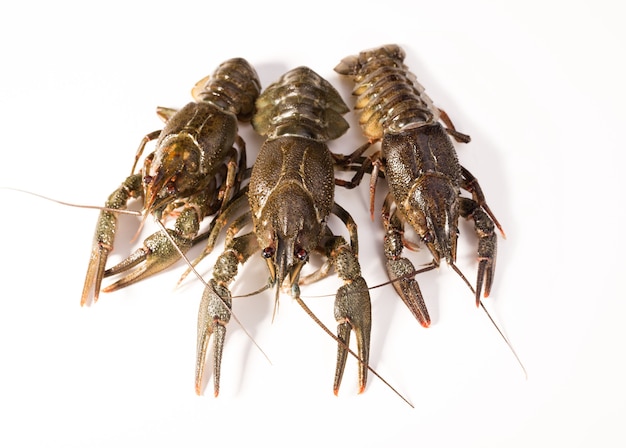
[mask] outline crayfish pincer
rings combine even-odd
[[[336,293],[335,316],[338,322],[338,354],[333,391],[338,392],[347,358],[350,334],[353,329],[357,339],[359,366],[359,391],[364,391],[367,376],[371,321],[370,295],[357,259],[358,244],[355,223],[347,212],[334,202],[334,173],[333,158],[325,142],[340,137],[349,127],[341,115],[349,111],[335,88],[308,67],[299,67],[288,72],[261,94],[256,103],[256,112],[252,120],[254,130],[267,137],[252,168],[248,191],[249,210],[237,216],[241,201],[233,200],[221,217],[235,218],[229,229],[224,251],[219,257],[200,306],[196,374],[196,391],[201,394],[202,380],[209,339],[213,335],[214,394],[218,395],[220,366],[226,325],[229,320],[232,300],[228,286],[237,274],[238,264],[244,263],[258,251],[269,268],[269,286],[276,288],[276,307],[281,287],[288,289],[292,297],[309,312],[301,298],[299,285],[311,282],[326,276],[332,266],[344,283]],[[333,234],[326,223],[331,213],[337,215],[348,228],[351,242]],[[327,259],[320,269],[305,277],[299,277],[303,267],[315,252]],[[238,236],[239,230],[251,223],[254,231]]]
[[[378,176],[383,173],[390,191],[384,202],[382,215],[386,231],[384,246],[388,273],[399,295],[422,325],[429,326],[430,319],[418,285],[414,277],[415,269],[408,259],[400,256],[405,245],[404,226],[410,225],[433,256],[433,261],[426,270],[436,268],[443,259],[462,276],[455,266],[459,216],[473,220],[478,242],[478,273],[475,291],[477,307],[484,287],[484,297],[489,295],[494,275],[497,243],[495,228],[502,229],[487,205],[477,180],[469,171],[460,165],[450,135],[460,142],[469,142],[470,137],[455,130],[448,116],[435,106],[404,63],[405,52],[398,45],[388,45],[345,58],[335,69],[338,73],[351,77],[356,85],[352,94],[357,97],[355,107],[360,113],[360,124],[370,144],[382,141],[380,150],[368,157],[361,157],[369,145],[365,145],[340,162],[344,169],[357,171],[352,181],[346,181],[342,184],[349,187],[357,185],[365,172],[371,173],[372,189],[371,212],[373,217],[373,197]],[[461,189],[470,193],[472,198],[460,196]]]
[[[252,116],[255,101],[260,92],[260,82],[254,69],[244,59],[237,58],[222,62],[213,75],[200,80],[191,92],[195,100],[179,110],[158,107],[157,113],[166,123],[164,129],[147,134],[140,144],[130,175],[108,199],[98,221],[81,301],[84,305],[91,295],[97,301],[103,277],[132,270],[120,279],[103,290],[113,291],[136,282],[168,267],[180,258],[180,252],[186,252],[192,245],[204,218],[218,213],[234,194],[238,192],[246,170],[245,144],[238,134],[237,120],[248,121]],[[150,214],[163,223],[167,217],[176,217],[174,228],[156,232],[145,240],[143,246],[119,264],[105,271],[108,255],[112,250],[116,232],[118,210],[125,210],[130,198],[143,198],[142,214],[144,221]],[[155,150],[146,157],[142,168],[136,173],[135,168],[147,143],[157,138]]]

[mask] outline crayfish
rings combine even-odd
[[[87,303],[91,295],[97,300],[103,278],[131,270],[118,281],[104,288],[105,292],[113,291],[141,280],[170,266],[191,248],[199,231],[200,222],[206,217],[217,214],[238,191],[246,169],[246,157],[245,144],[238,134],[237,120],[247,121],[251,118],[260,89],[258,75],[248,62],[240,57],[223,62],[213,74],[199,81],[191,91],[195,100],[180,109],[158,108],[157,113],[166,123],[164,129],[147,134],[140,144],[130,176],[109,197],[99,217],[80,305]],[[142,247],[115,266],[105,270],[108,255],[112,251],[116,232],[118,210],[125,210],[131,198],[143,198],[142,214],[144,221],[150,214],[163,223],[167,217],[176,217],[174,228],[156,232],[145,240]],[[146,157],[142,168],[136,173],[135,169],[147,143],[156,139],[156,149]]]
[[[289,290],[293,298],[321,325],[301,300],[299,284],[311,282],[326,276],[332,265],[345,284],[336,291],[335,316],[338,322],[338,353],[333,392],[338,392],[347,358],[350,334],[353,329],[357,339],[359,367],[358,374],[359,390],[364,391],[368,371],[371,319],[370,295],[357,258],[358,243],[355,223],[346,211],[334,202],[334,175],[333,158],[325,142],[341,136],[349,126],[341,115],[350,111],[335,89],[324,79],[307,67],[299,67],[288,72],[267,88],[258,98],[252,124],[258,133],[267,137],[253,166],[246,197],[242,195],[232,200],[213,229],[213,237],[228,219],[234,219],[228,230],[224,251],[218,258],[202,299],[199,313],[196,376],[196,391],[200,395],[209,341],[213,335],[213,359],[214,395],[219,393],[221,360],[227,324],[231,316],[232,298],[228,286],[237,274],[238,267],[258,251],[267,264],[269,272],[268,286],[276,289],[276,305],[281,287]],[[333,234],[326,224],[331,213],[337,215],[346,225],[350,234],[350,242]],[[308,277],[300,278],[301,270],[314,252],[327,257],[324,265]],[[250,224],[253,231],[239,235],[239,231]],[[238,210],[243,207],[247,210],[237,216]]]
[[[390,190],[384,201],[382,213],[385,230],[384,249],[388,274],[397,292],[419,322],[426,327],[430,325],[430,318],[415,276],[416,271],[411,261],[401,256],[404,247],[412,245],[404,240],[404,226],[410,225],[433,256],[432,263],[420,271],[434,269],[444,260],[465,279],[455,265],[457,245],[459,216],[473,220],[478,242],[478,271],[475,292],[476,304],[479,305],[483,288],[485,298],[489,295],[494,276],[497,247],[496,227],[504,234],[500,225],[489,208],[476,178],[460,164],[450,136],[461,142],[469,143],[470,137],[456,130],[445,112],[435,106],[404,63],[405,53],[398,45],[388,45],[345,58],[334,70],[352,78],[356,85],[352,94],[357,97],[355,108],[360,113],[359,122],[369,141],[350,155],[337,161],[343,169],[357,171],[351,181],[337,180],[339,184],[350,188],[358,185],[365,171],[371,173],[371,202],[370,211],[373,216],[375,186],[380,174],[385,178]],[[362,157],[372,143],[381,141],[380,149],[370,156]],[[471,198],[460,196],[461,189],[471,193]]]

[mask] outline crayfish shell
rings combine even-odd
[[[333,86],[310,68],[302,66],[294,69],[283,75],[279,80],[267,87],[257,100],[256,104],[257,112],[252,121],[253,128],[260,134],[273,138],[280,136],[293,135],[301,136],[321,141],[336,139],[347,131],[349,125],[342,115],[348,112],[349,108]]]

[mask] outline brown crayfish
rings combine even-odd
[[[263,92],[258,99],[252,123],[256,131],[267,138],[252,169],[247,195],[233,200],[222,214],[209,239],[209,246],[227,220],[234,218],[228,229],[224,251],[218,258],[202,299],[199,315],[196,375],[196,392],[201,393],[205,360],[211,335],[213,339],[214,395],[219,393],[221,359],[227,324],[231,316],[232,298],[228,286],[237,274],[239,263],[243,264],[258,251],[267,264],[269,272],[269,287],[276,287],[276,304],[281,287],[288,289],[295,300],[321,325],[301,300],[299,284],[311,282],[326,276],[332,265],[344,283],[336,293],[335,316],[338,322],[338,356],[334,384],[335,394],[339,389],[347,357],[350,333],[354,329],[357,339],[359,366],[359,390],[364,391],[367,378],[371,320],[371,308],[368,287],[361,275],[357,255],[358,246],[355,223],[346,211],[334,202],[334,176],[333,159],[325,142],[338,137],[347,130],[348,125],[341,115],[350,111],[335,89],[324,79],[307,67],[299,67],[288,72]],[[350,242],[333,234],[326,224],[331,213],[337,215],[346,225],[350,234]],[[326,256],[326,262],[320,269],[306,277],[300,278],[301,270],[314,252]],[[240,230],[251,224],[253,231],[239,235]],[[246,207],[245,213],[236,214],[241,207]]]
[[[467,169],[460,165],[450,135],[460,142],[470,142],[470,137],[456,131],[446,113],[435,106],[404,63],[405,52],[398,45],[387,45],[345,58],[335,69],[338,73],[351,77],[356,85],[352,94],[357,97],[355,107],[360,113],[359,122],[369,142],[337,163],[345,169],[358,171],[351,181],[338,181],[342,186],[353,187],[357,185],[366,171],[371,173],[371,212],[373,217],[375,185],[380,174],[384,175],[390,190],[384,202],[382,214],[386,231],[384,246],[388,274],[401,298],[423,326],[429,326],[430,318],[419,287],[414,277],[416,271],[412,263],[400,255],[407,244],[403,237],[405,224],[411,226],[433,256],[433,262],[421,271],[436,268],[443,259],[464,278],[455,265],[456,258],[459,216],[473,220],[478,242],[478,271],[475,294],[478,307],[483,289],[485,298],[489,295],[494,275],[497,245],[496,227],[504,234],[500,225],[487,205],[481,189],[476,179]],[[361,157],[371,144],[381,140],[381,149],[369,157]],[[460,196],[461,189],[471,193],[471,198]]]
[[[85,304],[91,296],[97,301],[103,278],[132,270],[121,279],[104,289],[105,292],[113,291],[143,279],[170,266],[193,245],[201,222],[205,217],[217,214],[233,195],[238,191],[246,169],[245,143],[238,135],[237,120],[250,120],[254,109],[254,103],[260,92],[260,83],[254,69],[244,59],[236,58],[223,62],[212,75],[199,81],[191,92],[195,100],[179,110],[158,107],[157,114],[166,121],[165,128],[146,135],[140,144],[130,176],[111,194],[99,216],[82,296],[80,304]],[[112,251],[116,232],[118,210],[125,210],[130,198],[143,198],[142,212],[145,220],[151,214],[162,222],[168,217],[176,217],[174,228],[157,232],[147,238],[142,247],[115,266],[105,270],[108,255]],[[157,138],[155,150],[146,157],[142,168],[135,174],[135,167],[147,143]]]

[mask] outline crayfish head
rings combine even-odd
[[[194,191],[198,188],[200,159],[198,148],[191,137],[183,134],[177,134],[170,139],[166,138],[158,145],[159,149],[145,159],[143,174],[143,180],[145,204],[144,208],[147,214],[157,210],[161,210],[166,206],[182,196]]]
[[[434,261],[438,264],[441,259],[445,259],[448,264],[453,264],[456,259],[459,211],[458,200],[458,189],[444,176],[438,173],[428,173],[416,182],[407,200],[402,205],[401,210],[420,237],[427,246],[434,257]]]
[[[317,214],[313,202],[308,194],[297,183],[285,183],[274,191],[259,215],[255,215],[255,231],[259,244],[262,249],[262,255],[266,260],[270,273],[270,283],[278,289],[283,288],[297,289],[300,272],[309,259],[309,253],[318,246],[325,225],[324,221],[316,219]]]

